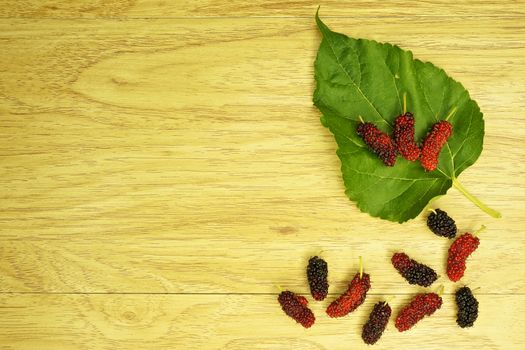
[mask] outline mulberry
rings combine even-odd
[[[414,140],[415,126],[415,121],[412,113],[408,112],[398,116],[395,120],[393,130],[393,135],[394,141],[400,154],[406,159],[410,161],[414,161],[418,159],[420,155],[421,151],[419,147]]]
[[[362,334],[362,338],[366,344],[372,345],[376,343],[380,338],[386,327],[392,312],[391,307],[385,302],[379,302],[375,304],[367,322],[363,327]]]
[[[463,276],[466,269],[466,261],[469,256],[476,250],[480,242],[479,238],[469,233],[465,233],[455,240],[450,247],[448,252],[447,269],[447,275],[451,281],[456,282],[460,280]]]
[[[442,120],[433,125],[430,131],[426,136],[424,140],[422,145],[420,161],[424,169],[428,171],[432,171],[436,169],[438,165],[438,160],[439,154],[442,148],[445,144],[452,133],[452,126],[449,122]]]
[[[446,237],[450,239],[455,237],[457,232],[457,228],[454,220],[444,211],[439,209],[435,209],[435,211],[430,214],[427,219],[427,225],[432,232],[436,235]]]
[[[456,291],[455,298],[458,309],[457,318],[457,323],[461,328],[472,327],[478,316],[478,302],[468,287],[462,287]]]
[[[427,287],[437,280],[437,273],[431,268],[414,260],[409,258],[409,256],[404,253],[395,253],[391,259],[393,265],[396,269],[410,284],[414,284],[422,286]]]
[[[328,269],[326,261],[315,256],[310,259],[307,268],[307,276],[312,296],[315,300],[320,301],[325,299],[328,293],[328,287],[329,287],[327,279]]]
[[[401,332],[408,330],[425,317],[431,315],[442,306],[442,299],[437,293],[428,293],[426,294],[419,294],[406,306],[402,309],[396,319],[395,324],[396,328]]]
[[[359,136],[363,139],[366,144],[383,162],[386,166],[393,166],[396,161],[397,151],[393,141],[388,135],[384,133],[380,130],[372,123],[367,122],[365,123],[360,123],[357,128],[357,132]]]
[[[326,311],[330,317],[342,317],[353,311],[363,303],[366,297],[366,295],[371,286],[370,281],[370,276],[365,273],[361,275],[361,273],[357,273],[354,277],[349,286],[347,291],[329,305]]]
[[[304,297],[296,295],[295,293],[288,291],[284,291],[279,294],[278,300],[284,312],[289,316],[306,328],[311,327],[315,321],[315,317],[313,313],[307,306],[308,301]]]

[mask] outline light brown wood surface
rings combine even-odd
[[[479,250],[470,258],[468,272],[459,285],[446,279],[445,262],[449,242],[430,233],[422,216],[402,225],[368,217],[345,197],[333,138],[319,122],[319,112],[312,106],[313,62],[320,38],[312,19],[318,4],[306,1],[181,1],[0,1],[0,311],[0,349],[364,349],[359,330],[374,302],[395,294],[393,315],[413,294],[424,289],[407,285],[389,264],[389,256],[399,249],[436,268],[446,289],[443,309],[408,333],[398,333],[391,322],[377,349],[520,349],[524,342],[525,242],[523,234],[525,187],[523,150],[525,146],[525,2],[460,1],[322,2],[321,14],[333,29],[354,36],[391,42],[413,51],[416,57],[433,62],[465,85],[484,113],[486,128],[484,150],[478,162],[459,177],[469,190],[503,214],[503,219],[491,219],[453,189],[434,204],[450,212],[463,233],[487,225]],[[324,302],[311,304],[317,316],[317,325],[306,331],[285,316],[277,303],[278,286],[308,295],[305,274],[306,259],[321,251],[330,268],[331,295]],[[365,305],[343,320],[330,320],[322,310],[340,292],[357,269],[360,254],[372,279],[371,294]],[[475,327],[464,331],[455,325],[453,291],[460,285],[479,287],[480,317]]]

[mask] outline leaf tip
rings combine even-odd
[[[323,31],[327,29],[326,25],[323,23],[319,16],[320,4],[317,9],[315,17],[316,23],[319,29],[324,36],[324,32]]]

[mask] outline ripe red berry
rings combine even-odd
[[[437,293],[428,293],[426,294],[419,294],[407,305],[400,311],[396,319],[395,324],[396,328],[401,332],[408,330],[425,317],[431,315],[442,306],[442,299]]]
[[[289,316],[306,328],[311,327],[315,321],[315,317],[312,311],[307,307],[308,301],[303,296],[299,296],[292,292],[288,291],[284,291],[279,294],[278,300],[284,312]]]
[[[367,322],[363,327],[362,334],[362,338],[366,344],[372,345],[376,343],[380,338],[386,327],[392,311],[390,306],[385,302],[378,302],[374,307],[371,313]]]
[[[415,284],[426,287],[430,286],[437,278],[437,273],[433,269],[426,265],[420,263],[412,259],[410,259],[408,255],[404,253],[395,253],[391,259],[393,265],[404,278],[411,284]]]
[[[357,128],[357,132],[359,136],[363,139],[366,144],[383,162],[386,166],[393,166],[396,161],[397,151],[393,141],[388,135],[384,133],[380,130],[372,123],[367,122],[365,123],[360,123]]]
[[[415,121],[412,113],[408,112],[399,116],[395,120],[393,130],[393,135],[394,141],[400,154],[406,159],[410,161],[414,161],[418,159],[421,152],[419,147],[414,140],[415,127]]]
[[[460,280],[464,274],[466,267],[466,261],[469,256],[476,250],[480,242],[479,238],[469,233],[465,233],[455,240],[450,247],[448,252],[447,269],[447,274],[450,280],[455,282]]]
[[[329,305],[326,311],[330,317],[342,317],[353,311],[363,303],[370,288],[370,276],[364,272],[361,278],[358,272],[354,277],[349,286],[347,291]]]
[[[432,171],[436,169],[438,165],[438,159],[440,152],[442,148],[445,144],[452,133],[452,125],[448,121],[442,120],[433,125],[431,129],[425,138],[422,145],[421,154],[421,164],[425,170]]]

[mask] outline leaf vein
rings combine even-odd
[[[407,181],[427,181],[435,179],[440,179],[440,177],[434,178],[436,177],[424,178],[412,178],[392,177],[388,177],[382,176],[372,173],[361,172],[355,169],[350,169],[350,171],[354,172],[361,175],[365,175],[375,177],[382,179],[392,180]]]
[[[390,124],[382,115],[378,110],[367,97],[360,88],[355,82],[350,75],[348,71],[344,68],[339,59],[339,58],[335,52],[334,48],[332,44],[331,40],[327,39],[329,43],[330,48],[336,60],[338,65],[358,91],[364,99],[373,109],[384,121],[386,124],[390,125]]]

